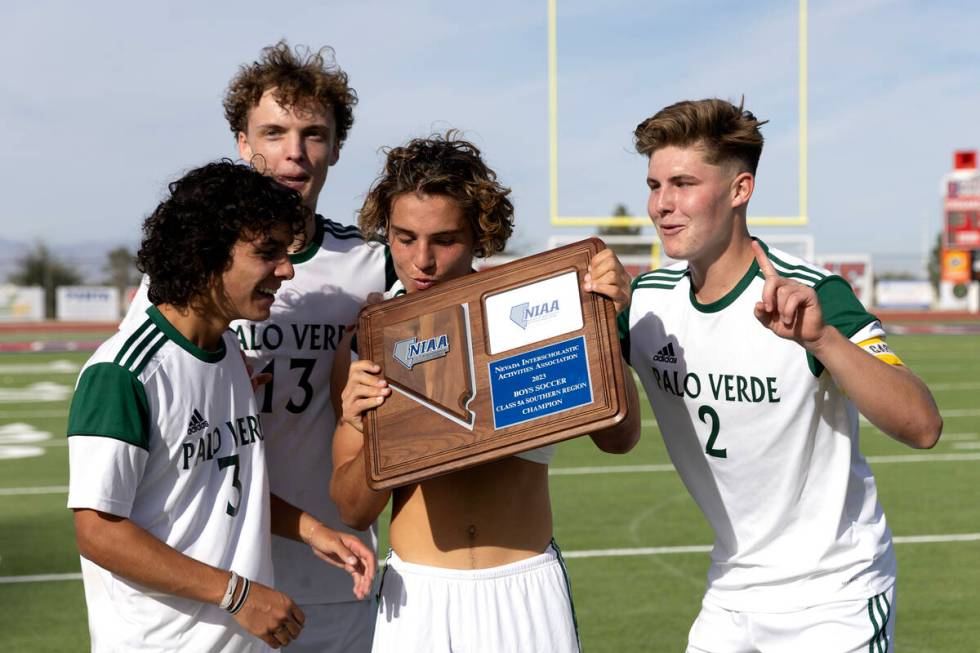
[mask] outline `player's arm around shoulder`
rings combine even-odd
[[[601,294],[614,302],[617,314],[621,313],[629,306],[631,295],[631,279],[612,249],[604,249],[597,253],[590,263],[589,268],[584,280],[584,291]],[[614,426],[590,436],[598,448],[604,452],[618,454],[626,453],[633,449],[639,440],[641,428],[639,401],[636,386],[629,365],[622,365],[623,377],[622,381],[627,394],[627,411],[623,420]]]
[[[391,495],[390,491],[378,492],[371,489],[367,484],[363,426],[363,413],[379,406],[391,392],[381,373],[380,365],[368,360],[357,360],[350,362],[352,333],[347,333],[338,350],[331,381],[332,392],[339,392],[339,399],[333,400],[341,408],[336,412],[340,416],[333,436],[333,473],[331,479],[331,498],[337,506],[342,520],[351,527],[361,530],[367,529],[383,511]]]
[[[755,314],[761,323],[781,337],[797,341],[831,373],[836,383],[870,422],[894,439],[914,448],[932,448],[939,439],[943,423],[932,394],[921,380],[895,357],[887,363],[845,337],[838,329],[824,321],[820,302],[814,289],[780,276],[758,243],[753,243],[757,261],[766,279],[762,299],[755,307]]]

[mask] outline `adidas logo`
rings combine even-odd
[[[191,436],[209,427],[209,422],[205,419],[203,417],[197,409],[194,409],[193,413],[188,426],[187,436]]]
[[[653,357],[654,361],[673,364],[677,364],[677,358],[674,350],[673,343],[670,343],[657,352]]]

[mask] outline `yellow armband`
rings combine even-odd
[[[904,366],[904,364],[898,356],[892,352],[892,351],[882,337],[874,337],[858,343],[858,346],[882,361],[894,366]]]

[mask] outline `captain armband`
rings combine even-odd
[[[858,346],[882,361],[895,366],[905,366],[902,361],[890,348],[883,338],[879,337],[873,337],[860,342]]]

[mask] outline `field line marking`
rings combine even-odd
[[[549,476],[584,475],[626,473],[650,473],[675,471],[671,464],[648,464],[646,465],[591,466],[575,467],[553,467],[549,469]],[[891,463],[951,462],[969,461],[980,460],[980,453],[940,453],[938,454],[914,454],[869,456],[865,459],[870,463],[884,464]]]
[[[980,460],[980,454],[940,453],[942,454],[917,454],[895,455],[871,456],[865,458],[870,463],[907,463],[930,462],[956,462],[963,461]]]
[[[688,546],[646,547],[634,548],[624,548],[596,550],[568,551],[562,551],[562,557],[567,559],[578,558],[613,557],[695,553],[709,553],[713,547],[709,545],[690,545]]]
[[[65,410],[47,410],[25,411],[0,411],[0,419],[30,419],[67,417],[68,412],[66,408]]]
[[[948,441],[956,441],[973,440],[977,439],[979,434],[975,432],[966,432],[962,433],[943,433],[941,436],[941,440]]]
[[[965,533],[961,534],[933,535],[903,536],[893,536],[893,542],[901,544],[930,543],[963,542],[980,541],[980,533]]]
[[[597,466],[573,467],[554,467],[549,469],[549,476],[574,475],[582,475],[616,473],[634,473],[657,472],[665,472],[674,471],[674,467],[670,464],[648,464],[646,465]]]
[[[68,486],[39,486],[37,487],[24,487],[0,488],[0,496],[36,495],[53,494],[67,494],[69,489]]]
[[[81,366],[68,360],[56,360],[45,363],[39,364],[0,364],[0,374],[11,375],[37,375],[60,374],[77,374]]]
[[[62,574],[50,574],[34,575],[14,576],[0,577],[0,584],[29,583],[63,581],[76,581],[82,579],[82,573],[64,573]]]
[[[563,551],[562,556],[567,559],[580,558],[615,557],[696,553],[711,552],[712,546],[708,545],[690,545],[684,546],[648,547],[573,551]],[[966,533],[962,534],[901,536],[892,537],[895,544],[900,544],[942,543],[957,542],[971,542],[980,541],[980,533]]]
[[[950,383],[937,383],[927,384],[931,391],[969,390],[980,389],[980,382],[952,382]]]
[[[579,559],[590,558],[680,554],[695,553],[709,553],[712,548],[709,544],[681,546],[649,547],[570,551],[563,551],[562,556],[567,559]],[[897,544],[923,544],[980,541],[980,533],[965,533],[959,534],[904,536],[894,536],[893,541]],[[28,575],[0,577],[0,584],[27,583],[82,580],[82,573],[64,573],[58,574]]]
[[[597,466],[569,467],[553,467],[549,469],[549,476],[564,476],[633,473],[647,473],[670,472],[674,471],[674,467],[670,464],[648,464],[641,465]],[[870,463],[884,464],[891,463],[954,462],[980,460],[980,452],[976,453],[918,454],[904,455],[880,456],[870,456],[865,459]],[[20,487],[0,488],[0,496],[36,495],[53,494],[67,494],[69,486],[40,486],[38,487]]]
[[[962,417],[969,417],[980,416],[980,409],[941,409],[940,413],[943,418]],[[641,419],[641,427],[655,427],[659,428],[656,419]],[[863,415],[859,415],[860,425],[866,426],[871,424]]]

